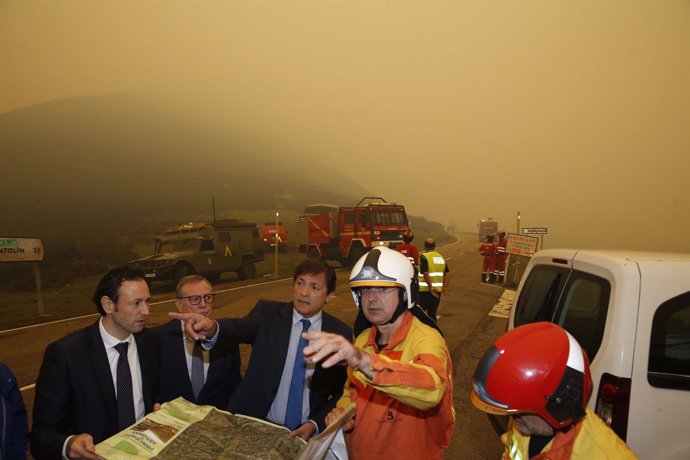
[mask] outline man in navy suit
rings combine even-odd
[[[305,363],[299,345],[304,330],[315,331],[321,330],[342,335],[351,341],[352,332],[350,327],[336,318],[322,311],[326,303],[333,298],[336,280],[334,269],[320,259],[307,259],[298,266],[294,272],[292,302],[259,301],[246,317],[214,321],[202,315],[194,314],[169,313],[172,317],[185,320],[185,333],[196,340],[209,338],[211,343],[217,335],[227,332],[238,342],[252,344],[251,358],[244,378],[231,399],[228,408],[229,412],[244,414],[287,426],[292,430],[291,435],[307,440],[316,432],[325,429],[325,417],[342,395],[344,383],[347,377],[345,366],[336,366],[326,369],[312,363]],[[293,372],[300,366],[306,366],[297,397],[290,398]],[[286,415],[297,398],[299,405],[297,423],[293,424],[286,420]]]
[[[229,400],[241,380],[240,368],[241,364],[238,345],[221,329],[217,342],[211,350],[205,350],[194,341],[187,338],[184,334],[182,323],[178,320],[172,320],[153,329],[159,336],[161,346],[160,387],[159,402],[166,402],[181,396],[191,402],[201,405],[212,405],[222,410],[226,409]],[[197,275],[189,275],[179,281],[176,290],[177,298],[175,302],[178,311],[182,313],[197,313],[210,318],[215,298],[210,282],[204,277]],[[194,359],[200,360],[198,368],[201,373],[195,393]]]
[[[134,423],[153,409],[154,398],[158,391],[158,340],[153,332],[145,328],[149,310],[150,293],[142,271],[120,267],[111,271],[102,278],[92,298],[101,316],[97,322],[49,345],[46,349],[36,384],[31,437],[30,442],[32,455],[36,459],[82,458],[92,460],[100,459],[95,453],[95,445],[125,428],[124,423]],[[119,396],[116,391],[126,379],[117,377],[128,368],[128,389]],[[129,407],[123,406],[126,399]]]

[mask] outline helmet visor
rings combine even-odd
[[[473,376],[473,390],[471,394],[471,401],[477,408],[485,412],[494,414],[505,415],[518,412],[510,409],[508,405],[494,399],[490,394],[487,388],[487,382],[489,374],[494,364],[500,355],[499,351],[494,344],[484,354],[480,360]]]

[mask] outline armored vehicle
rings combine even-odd
[[[255,263],[264,260],[264,244],[260,237],[257,225],[252,223],[244,223],[233,220],[219,220],[214,223],[189,223],[176,226],[155,239],[154,253],[149,256],[131,261],[130,265],[143,270],[149,283],[156,281],[171,281],[176,282],[183,277],[192,274],[198,274],[204,276],[212,282],[217,281],[223,272],[236,272],[241,280],[257,277]]]

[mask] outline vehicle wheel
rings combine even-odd
[[[256,268],[253,261],[249,260],[244,260],[238,271],[239,280],[243,280],[256,278]]]
[[[315,246],[311,246],[308,250],[307,254],[308,258],[319,258],[321,257],[318,250]]]
[[[173,273],[173,279],[175,283],[178,283],[180,279],[186,276],[191,275],[195,273],[194,268],[189,265],[185,263],[181,263],[176,266]]]
[[[349,255],[348,260],[349,265],[352,266],[367,252],[362,246],[358,245],[352,248]]]

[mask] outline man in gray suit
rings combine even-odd
[[[189,339],[185,334],[180,320],[172,320],[153,329],[159,336],[161,346],[160,367],[160,387],[159,402],[167,402],[180,396],[199,405],[211,405],[225,411],[230,398],[241,381],[239,347],[228,334],[221,331],[217,342],[211,350],[204,350],[198,342]],[[206,278],[198,275],[188,275],[177,283],[175,303],[178,311],[184,313],[197,313],[210,318],[215,298],[211,284]]]

